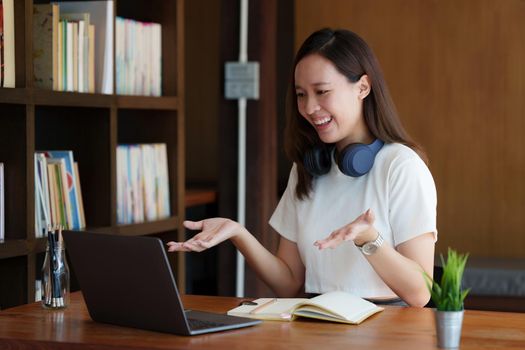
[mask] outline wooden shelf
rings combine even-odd
[[[21,256],[28,254],[28,246],[26,240],[6,240],[0,244],[0,259],[16,257]]]
[[[162,97],[136,96],[115,96],[116,104],[117,108],[140,109],[147,109],[170,110],[178,110],[178,101],[177,97],[170,96]]]
[[[26,96],[27,94],[26,89],[20,88],[0,88],[0,103],[23,104],[27,103],[26,102]]]
[[[113,95],[65,92],[37,89],[33,90],[29,90],[30,99],[35,105],[56,106],[92,107],[104,107],[109,108],[113,103]]]
[[[84,231],[87,231],[97,233],[104,233],[131,236],[149,235],[163,232],[174,231],[178,229],[178,218],[175,216],[166,219],[148,222],[131,224],[127,225],[121,225],[102,227],[92,228],[88,228]]]
[[[184,95],[184,0],[167,1],[163,0],[114,1],[114,15],[139,21],[159,23],[162,27],[162,93],[166,95],[160,97],[140,96],[127,96],[54,91],[36,88],[32,80],[34,73],[32,49],[34,45],[33,26],[33,5],[49,3],[49,1],[32,0],[16,1],[15,11],[16,71],[16,88],[0,88],[0,162],[4,163],[6,184],[5,217],[11,219],[6,222],[6,241],[0,244],[0,282],[0,309],[34,301],[35,281],[39,274],[41,253],[46,250],[46,238],[34,238],[35,203],[34,152],[43,149],[72,150],[79,167],[87,231],[112,233],[124,235],[146,235],[166,233],[184,236],[180,226],[185,214],[184,197],[185,170],[184,101],[178,97]],[[114,225],[117,220],[117,207],[116,150],[119,143],[139,144],[144,143],[164,143],[167,147],[172,217],[158,221],[127,225]],[[181,292],[185,290],[185,265],[184,254],[176,255],[174,269]],[[114,63],[113,75],[118,72]]]

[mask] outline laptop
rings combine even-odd
[[[259,324],[259,320],[231,316],[194,310],[185,310],[181,301],[174,277],[162,242],[159,238],[136,236],[122,236],[73,231],[64,231],[63,233],[70,264],[74,270],[85,300],[90,316],[94,321],[123,326],[183,335],[194,335],[240,328]]]

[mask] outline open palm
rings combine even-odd
[[[197,234],[190,239],[184,242],[168,242],[168,251],[172,252],[177,251],[191,251],[200,252],[216,245],[234,236],[241,231],[242,231],[243,227],[233,220],[222,218],[211,218],[195,222],[193,221],[184,221],[184,226],[191,230],[200,230],[201,232]]]

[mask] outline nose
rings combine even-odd
[[[311,115],[320,110],[320,107],[318,102],[316,98],[314,97],[309,97],[306,99],[305,108],[305,112],[309,115]]]

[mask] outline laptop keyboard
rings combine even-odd
[[[211,321],[198,319],[188,318],[187,320],[191,329],[205,329],[209,328],[220,327],[226,325],[223,323],[215,322]]]

